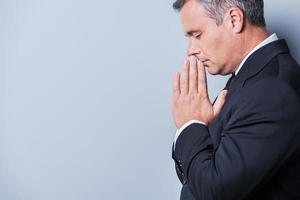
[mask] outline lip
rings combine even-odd
[[[201,61],[204,65],[208,63],[207,62],[210,60],[205,60]]]
[[[206,60],[201,61],[204,66],[204,67],[208,68],[209,67],[208,62],[209,60],[208,59]]]
[[[202,62],[206,62],[210,60],[208,59],[204,59],[198,58],[198,60]]]

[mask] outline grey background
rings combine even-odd
[[[176,70],[180,70],[182,61],[186,58],[186,42],[181,30],[178,14],[171,9],[172,1],[147,1],[133,0],[129,1],[73,0],[0,0],[0,200],[78,200],[84,199],[135,200],[179,199],[180,187],[171,158],[171,147],[175,132],[171,114],[171,99],[172,77]],[[270,30],[287,39],[293,53],[299,62],[300,42],[299,38],[300,30],[298,23],[300,16],[297,12],[300,5],[299,1],[289,0],[266,0],[266,16]],[[212,100],[223,87],[228,77],[208,76],[210,96]]]

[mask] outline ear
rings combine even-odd
[[[244,25],[244,14],[242,10],[240,8],[236,7],[233,7],[229,9],[226,14],[227,16],[227,23],[232,30],[236,33],[238,33],[242,32]]]

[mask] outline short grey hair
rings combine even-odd
[[[216,21],[217,26],[218,25],[222,24],[224,15],[229,8],[233,7],[237,7],[241,9],[250,23],[257,26],[264,27],[266,26],[264,15],[264,1],[262,0],[196,0],[200,3],[201,3],[206,11],[208,16]],[[173,4],[173,8],[180,11],[181,9],[188,0],[175,0],[177,1]]]

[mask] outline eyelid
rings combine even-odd
[[[191,37],[196,37],[196,38],[201,36],[202,34],[202,32],[196,33],[189,33],[191,32],[184,34],[184,36],[188,38]]]
[[[199,33],[195,35],[196,38],[200,37],[202,34],[203,33]]]

